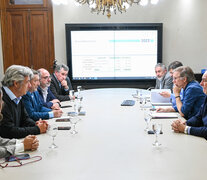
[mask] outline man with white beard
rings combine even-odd
[[[170,89],[172,92],[173,85],[172,78],[168,72],[167,73],[167,69],[165,65],[161,63],[157,63],[159,64],[156,64],[155,68],[156,80],[156,84],[155,89]]]
[[[50,89],[51,78],[50,74],[46,69],[42,68],[38,70],[40,77],[40,86],[38,87],[38,91],[40,95],[40,99],[43,105],[44,106],[51,109],[60,109],[59,105],[60,101],[54,96]]]

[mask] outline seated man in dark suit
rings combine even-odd
[[[25,151],[29,150],[33,150],[32,151],[37,149],[39,145],[39,141],[38,141],[36,136],[32,135],[28,135],[30,136],[25,137],[23,141],[20,141],[16,139],[9,139],[1,138],[0,136],[0,158],[6,157],[12,155]],[[1,86],[0,88],[0,121],[1,121],[3,117],[1,113],[2,103],[2,95]]]
[[[69,91],[72,90],[72,86],[69,78],[68,75],[69,68],[66,65],[62,64],[61,65],[57,65],[52,76],[50,88],[52,92],[58,100],[63,101],[67,101],[75,97],[71,97],[69,94]]]
[[[179,119],[173,122],[172,124],[172,128],[175,132],[179,133],[183,133],[196,136],[203,137],[207,140],[207,98],[206,96],[204,103],[201,107],[199,112],[194,116],[189,119],[185,122],[183,122]],[[204,93],[207,94],[207,71],[203,74],[201,83],[200,83],[203,88]]]
[[[39,92],[38,94],[37,88],[39,85],[39,76],[38,72],[33,70],[33,74],[34,74],[30,81],[31,86],[28,89],[28,90],[27,94],[22,97],[24,103],[25,109],[26,107],[27,112],[29,115],[29,117],[36,121],[40,119],[47,119],[55,117],[60,117],[62,114],[62,110],[52,110],[48,108],[44,107],[40,101]]]
[[[48,108],[55,109],[60,109],[59,103],[61,102],[57,99],[56,98],[53,94],[50,89],[51,80],[50,73],[45,69],[42,68],[38,70],[40,78],[40,84],[37,90],[38,90],[40,96],[40,100],[43,105],[44,106]]]
[[[173,92],[175,96],[176,101],[176,105],[173,106],[168,108],[159,108],[158,107],[157,112],[179,112],[181,116],[187,118],[185,119],[189,119],[197,114],[201,106],[204,102],[205,96],[206,96],[203,92],[203,90],[200,84],[196,81],[195,82],[195,77],[193,72],[191,68],[186,66],[182,66],[177,68],[173,71],[173,84],[174,82]],[[183,90],[183,98],[181,101],[180,92],[182,88]]]
[[[172,92],[173,85],[172,78],[168,72],[167,73],[167,69],[165,65],[161,63],[157,63],[159,64],[156,64],[155,68],[156,78],[156,84],[155,89],[171,89]]]
[[[47,129],[47,122],[43,121],[38,121],[36,122],[29,118],[22,101],[21,96],[25,95],[28,89],[31,85],[30,83],[30,79],[33,75],[32,71],[27,67],[22,66],[18,65],[11,65],[6,71],[4,77],[2,81],[3,89],[2,87],[3,93],[3,97],[4,105],[2,109],[2,112],[3,118],[0,122],[0,135],[1,137],[10,138],[23,138],[27,136],[28,135],[34,135],[42,133],[45,133]]]

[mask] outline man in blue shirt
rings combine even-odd
[[[175,96],[176,101],[176,105],[172,107],[166,108],[159,108],[158,107],[157,112],[179,112],[181,116],[186,118],[187,119],[188,119],[196,115],[204,101],[205,97],[205,95],[203,92],[202,88],[199,84],[199,83],[195,81],[194,73],[190,67],[182,66],[177,68],[173,71],[173,81],[174,85],[173,92]],[[183,97],[182,102],[180,96],[180,92],[183,87]]]
[[[52,110],[48,108],[44,107],[40,101],[39,92],[38,94],[37,88],[39,84],[39,76],[38,72],[33,70],[34,77],[30,80],[31,87],[29,87],[27,94],[22,97],[25,107],[30,118],[31,118],[36,121],[40,119],[47,119],[55,117],[59,117],[62,115],[62,111],[60,110]]]
[[[178,61],[173,61],[173,62],[169,64],[168,69],[168,71],[171,77],[173,77],[173,72],[175,68],[176,70],[176,68],[184,65],[180,62]],[[172,99],[171,100],[172,105],[174,106],[176,105],[176,101],[175,96],[172,92],[172,94],[166,91],[164,91],[159,94],[162,96],[168,98]],[[183,89],[181,89],[180,94],[180,98],[182,102],[183,94]]]
[[[183,133],[197,136],[202,137],[204,137],[207,141],[207,98],[206,96],[204,103],[201,107],[199,112],[194,116],[189,119],[188,121],[184,122],[183,122],[179,119],[173,122],[172,124],[172,128],[175,132],[179,133]],[[206,95],[207,93],[207,71],[203,74],[201,83],[200,83],[203,88],[203,91]]]

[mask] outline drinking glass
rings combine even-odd
[[[69,93],[71,100],[72,101],[74,101],[73,96],[74,98],[74,90],[70,90]]]
[[[144,119],[147,125],[145,129],[145,131],[147,131],[148,133],[149,129],[149,121],[150,123],[152,116],[151,118],[150,111],[144,111]]]
[[[49,147],[49,148],[54,149],[58,147],[54,142],[54,140],[58,132],[58,128],[56,124],[51,124],[53,125],[48,125],[48,130],[47,130],[49,135],[52,137],[52,143]]]
[[[79,101],[80,105],[81,109],[82,108],[81,103],[83,99],[82,92],[81,94],[82,86],[77,86],[77,100]]]
[[[82,108],[81,104],[81,100],[80,99],[76,99],[78,100],[75,100],[74,107],[74,111],[79,115],[80,112]]]
[[[71,114],[70,117],[70,121],[72,128],[71,134],[75,135],[76,134],[78,133],[76,129],[76,125],[79,120],[80,120],[77,113],[75,112]]]
[[[141,95],[140,98],[140,107],[142,111],[145,107],[146,103],[146,96],[145,95]]]
[[[137,98],[139,98],[140,94],[140,92],[141,91],[137,90],[136,91]]]
[[[153,146],[156,146],[157,147],[161,145],[158,141],[158,133],[159,135],[162,130],[162,124],[156,123],[155,122],[152,126],[153,131],[155,132],[155,138],[156,136],[155,141],[153,144]]]
[[[131,95],[134,97],[138,102],[139,98],[139,90],[136,90],[136,93]]]
[[[78,97],[82,95],[81,94],[82,86],[77,86]]]
[[[140,98],[143,94],[142,90],[138,90],[139,92],[139,96]]]

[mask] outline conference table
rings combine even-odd
[[[59,147],[55,149],[48,148],[52,142],[52,138],[47,133],[38,135],[40,145],[38,150],[30,153],[31,156],[41,156],[43,160],[20,167],[0,169],[0,180],[8,180],[12,179],[19,180],[27,179],[32,180],[54,180],[58,179],[71,180],[150,180],[154,179],[165,180],[207,180],[207,175],[205,174],[207,158],[207,141],[203,138],[197,137],[180,133],[174,133],[171,128],[171,123],[176,119],[152,119],[150,126],[154,122],[158,122],[162,124],[163,133],[157,137],[162,146],[155,147],[151,144],[155,141],[155,135],[149,134],[145,131],[146,123],[144,120],[144,111],[141,110],[139,102],[131,96],[136,93],[136,89],[130,88],[108,88],[104,89],[94,89],[82,91],[83,99],[82,103],[83,109],[87,114],[84,116],[80,116],[81,120],[77,123],[76,127],[78,134],[72,135],[69,130],[59,130],[54,142]],[[136,101],[135,106],[121,106],[122,100],[131,99]],[[48,121],[48,124],[59,123],[59,126],[66,126],[71,124],[68,122],[56,122],[54,118]],[[73,107],[63,109],[64,112],[63,117],[67,116],[68,112],[74,111]],[[72,101],[62,102],[62,105],[73,105]]]

